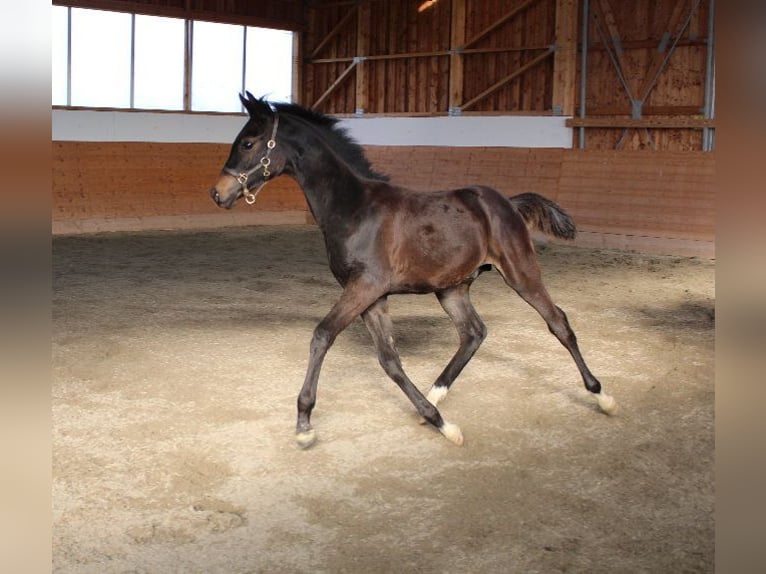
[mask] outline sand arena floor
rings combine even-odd
[[[305,452],[294,445],[295,400],[304,376],[312,330],[341,292],[328,271],[318,229],[309,226],[56,237],[53,242],[53,450],[54,571],[62,573],[281,573],[712,572],[714,560],[714,262],[548,245],[539,247],[546,286],[569,317],[589,366],[622,407],[617,417],[602,415],[583,387],[574,364],[537,315],[492,272],[479,277],[471,295],[490,332],[488,338],[440,407],[445,418],[460,425],[467,441],[458,448],[429,427],[419,425],[408,400],[380,369],[368,334],[359,320],[340,336],[324,363],[313,421],[319,441]],[[456,349],[457,335],[433,296],[392,296],[391,308],[405,370],[425,392]]]

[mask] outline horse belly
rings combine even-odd
[[[403,292],[430,292],[440,290],[457,285],[468,279],[483,262],[486,255],[486,249],[478,239],[469,235],[460,235],[456,238],[444,231],[438,231],[434,225],[424,224],[416,233],[401,241],[392,255],[392,290]]]

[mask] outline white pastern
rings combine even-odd
[[[617,413],[618,409],[618,405],[613,397],[602,392],[596,395],[599,406],[603,412],[609,415],[613,415]]]
[[[309,431],[301,432],[296,434],[296,441],[298,445],[301,449],[306,449],[312,446],[316,441],[316,433],[314,429],[307,430]]]
[[[464,440],[463,435],[460,429],[457,425],[445,421],[442,426],[439,430],[445,437],[455,444],[459,446],[463,446]]]
[[[432,405],[436,406],[445,398],[447,394],[449,389],[445,386],[432,386],[427,395],[426,398]]]

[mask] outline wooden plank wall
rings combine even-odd
[[[420,2],[409,0],[372,1],[367,4],[368,15],[358,16],[354,2],[319,1],[310,8],[304,44],[303,89],[300,100],[307,106],[321,101],[317,108],[326,113],[351,114],[360,109],[367,113],[434,115],[449,113],[449,102],[452,1],[440,1],[419,13]],[[459,0],[465,4],[464,41],[458,46],[463,63],[462,101],[467,102],[493,85],[495,81],[520,68],[542,52],[546,52],[555,39],[555,0]],[[552,84],[552,58],[548,58],[471,107],[469,112],[542,112],[551,110]],[[482,36],[482,32],[518,8],[518,14]],[[340,78],[341,82],[326,99],[319,100]],[[365,56],[365,61],[354,64],[354,56]],[[359,101],[359,93],[365,94],[365,101]],[[365,84],[361,90],[357,85],[360,80]],[[471,42],[463,52],[464,42]]]
[[[477,42],[470,45],[468,49],[488,49],[489,53],[469,52],[464,57],[464,100],[469,101],[504,76],[525,65],[555,42],[555,0],[539,0],[520,10],[518,14],[501,25]],[[527,71],[472,107],[470,111],[483,112],[509,111],[520,112],[550,112],[552,108],[552,80],[553,62],[551,57]],[[466,38],[468,42],[508,14],[526,3],[515,0],[468,0],[466,8]]]
[[[677,45],[645,102],[643,118],[701,118],[703,113],[709,0],[703,0],[695,10],[696,0],[633,0],[626,2],[600,2],[607,7],[622,50],[621,63],[625,68],[623,72],[633,96],[639,94],[652,73],[654,60],[659,56],[658,47],[664,34],[669,35],[666,50],[688,16],[689,24],[679,37]],[[590,20],[586,92],[587,116],[594,117],[607,116],[630,117],[631,105],[608,51],[609,43],[604,41],[604,34],[610,35],[605,24],[593,16]],[[650,147],[642,130],[604,129],[592,128],[587,131],[586,147],[590,149],[614,149],[624,134],[622,149],[642,149]],[[656,150],[701,150],[702,131],[698,129],[651,129],[649,135]],[[671,18],[677,9],[676,25],[670,30]],[[599,0],[591,0],[595,13],[604,13],[596,10]],[[578,61],[578,84],[580,70]]]
[[[574,102],[579,106],[580,58],[571,40],[581,41],[583,4],[559,0],[442,0],[419,12],[422,2],[403,0],[354,2],[316,0],[307,15],[300,99],[304,104],[332,114],[374,113],[419,115],[520,113],[533,114],[562,113],[553,105]],[[605,120],[609,127],[588,125],[586,143],[587,149],[658,150],[687,151],[702,149],[702,118],[706,77],[707,35],[710,0],[590,0],[585,119]],[[561,86],[562,77],[556,77],[553,47],[563,46],[571,61],[558,64],[577,71]],[[633,99],[643,101],[641,116],[633,118],[649,127],[622,127],[613,121],[631,117],[633,108],[623,84],[627,84]],[[691,128],[658,125],[669,120]],[[559,102],[552,102],[558,88]],[[618,64],[624,83],[615,68]]]
[[[378,170],[390,174],[395,183],[423,191],[475,184],[489,185],[509,195],[532,190],[558,202],[573,215],[581,232],[581,244],[679,255],[714,256],[714,154],[698,152],[628,152],[549,149],[366,146],[367,155]],[[294,181],[286,177],[277,178],[262,191],[254,208],[241,204],[229,212],[216,207],[207,194],[230,150],[227,144],[199,144],[53,142],[53,233],[168,228],[198,228],[248,224],[304,223],[311,220],[304,198]]]

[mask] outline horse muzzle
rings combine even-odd
[[[211,197],[217,206],[228,209],[231,209],[238,198],[242,196],[242,190],[236,184],[236,180],[230,176],[224,175],[219,180],[209,191]]]

